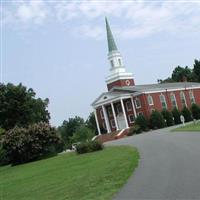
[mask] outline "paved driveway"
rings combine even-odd
[[[132,200],[139,199],[145,199],[160,200],[164,199],[173,200],[177,199],[185,200],[196,199],[200,200],[200,132],[170,132],[169,129],[162,129],[122,139],[107,143],[107,145],[133,145],[138,148],[141,157],[139,165],[134,174],[130,178],[127,183],[115,197],[114,200],[124,200],[128,199]]]

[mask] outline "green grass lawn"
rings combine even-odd
[[[68,153],[47,159],[26,164],[15,166],[14,167],[8,166],[0,167],[0,199],[5,200],[61,200],[101,200],[111,199],[113,195],[122,187],[132,173],[134,169],[138,165],[139,155],[136,149],[126,146],[120,146],[116,147],[108,147],[101,151],[86,154],[78,155],[74,153]]]
[[[199,131],[200,133],[200,122],[199,122],[195,124],[194,123],[184,126],[171,130],[173,131],[197,131],[198,132]]]

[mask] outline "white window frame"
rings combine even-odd
[[[110,122],[112,128],[116,128],[115,121],[114,119],[111,119]]]
[[[130,101],[126,101],[126,110],[128,111],[132,111],[132,105]],[[129,103],[130,106],[128,106]]]
[[[185,97],[185,93],[183,91],[180,91],[180,99],[181,99],[181,104],[182,104],[182,106],[184,107],[184,106],[187,107],[186,97]],[[183,101],[182,100],[184,100],[184,105],[183,105]],[[182,96],[182,95],[184,95]],[[182,98],[183,97],[183,98]]]
[[[101,119],[104,119],[103,109],[100,109],[100,115]]]
[[[153,97],[150,95],[147,96],[148,103],[149,105],[154,105]],[[149,101],[149,100],[151,100]],[[151,101],[151,102],[150,102]]]
[[[138,112],[137,111],[137,116],[144,115],[142,111]]]
[[[135,118],[134,114],[132,114],[128,115],[129,124],[130,123],[134,123],[135,122]],[[134,120],[132,122],[131,117],[132,115]]]
[[[193,91],[191,89],[189,92],[189,96],[191,104],[195,104],[196,102]]]
[[[177,102],[176,97],[174,93],[170,93],[170,100],[173,108],[177,108],[178,106],[177,107]],[[173,102],[175,102],[175,105],[173,105]],[[172,98],[171,97],[173,97],[173,101]]]
[[[167,109],[168,108],[166,100],[165,95],[162,94],[158,97],[160,97],[160,101],[161,103],[162,109]],[[165,105],[165,107],[163,107],[163,102]],[[162,101],[162,97],[164,97],[163,100],[165,101]]]
[[[133,101],[135,102],[135,107],[138,108],[136,109],[141,108],[141,102],[139,98],[137,98]],[[137,101],[138,101],[140,105],[137,105]]]

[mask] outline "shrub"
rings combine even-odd
[[[142,131],[146,131],[148,128],[148,121],[143,115],[139,115],[136,119],[135,123],[139,126],[140,126],[140,127]]]
[[[94,131],[93,131],[87,127],[85,126],[80,126],[75,132],[73,136],[71,137],[71,141],[72,143],[83,142],[87,141],[92,139],[95,135]]]
[[[170,126],[174,125],[173,116],[171,112],[165,109],[163,109],[162,112],[161,112],[166,122],[167,127],[168,126]]]
[[[176,124],[180,124],[181,123],[180,116],[181,115],[180,111],[176,108],[175,107],[172,111],[172,113],[174,120],[175,125]]]
[[[100,150],[104,149],[103,148],[103,144],[98,141],[86,141],[88,142],[83,142],[77,145],[76,147],[76,151],[79,155],[80,154],[91,152],[92,152]]]
[[[200,106],[199,106],[196,104],[192,104],[191,109],[190,109],[192,113],[193,118],[197,120],[200,119]]]
[[[31,125],[26,129],[24,128],[20,128],[16,127],[6,132],[6,134],[2,137],[2,141],[3,149],[5,149],[7,153],[9,159],[13,165],[24,163],[35,160],[40,159],[47,156],[51,154],[51,155],[56,153],[56,145],[60,142],[60,138],[58,137],[56,133],[56,129],[50,126],[49,124],[40,122],[42,123],[40,123]]]
[[[150,124],[151,128],[155,129],[158,128],[162,128],[166,126],[166,124],[164,118],[161,113],[157,111],[153,111],[151,114],[150,119]]]
[[[132,136],[132,135],[141,133],[141,129],[139,125],[136,124],[134,125],[129,129],[128,136]]]
[[[184,107],[181,113],[184,117],[185,118],[185,122],[193,121],[192,120],[192,118],[190,110],[186,107]]]

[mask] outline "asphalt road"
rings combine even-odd
[[[168,128],[150,132],[106,143],[106,145],[132,145],[138,148],[140,155],[140,160],[139,165],[134,174],[129,179],[127,183],[114,198],[116,200],[146,200],[144,199],[161,200],[165,199],[168,200],[188,200],[195,199],[200,200],[200,132],[170,132]]]

